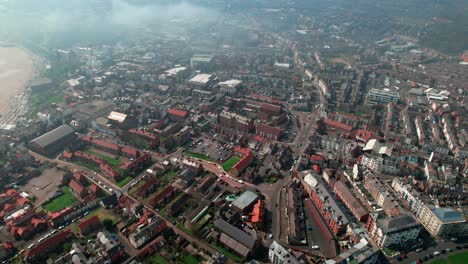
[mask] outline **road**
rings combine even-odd
[[[393,263],[412,263],[413,261],[417,261],[418,259],[422,259],[427,255],[432,254],[436,251],[440,252],[443,250],[451,249],[455,251],[451,252],[448,252],[437,257],[435,257],[428,262],[430,262],[434,261],[434,259],[442,258],[446,256],[447,255],[457,254],[467,250],[468,249],[456,250],[456,246],[463,246],[463,243],[459,242],[455,242],[449,241],[445,242],[441,241],[437,241],[437,245],[432,247],[427,248],[427,249],[421,252],[416,252],[414,251],[407,254],[407,258],[401,261],[399,261],[395,258],[391,259],[390,262]]]

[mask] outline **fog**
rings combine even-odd
[[[90,41],[94,38],[102,39],[129,34],[133,34],[144,29],[155,33],[159,32],[178,31],[184,30],[189,31],[196,27],[201,27],[216,23],[222,14],[213,8],[202,6],[185,1],[171,1],[167,3],[160,1],[108,0],[40,0],[0,0],[0,38],[9,41],[17,41],[23,39],[32,40],[59,46],[72,41]]]

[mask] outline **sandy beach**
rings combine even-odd
[[[24,109],[26,106],[24,102],[26,98],[25,91],[26,88],[31,79],[34,78],[35,69],[34,66],[34,58],[24,50],[16,47],[0,47],[0,114],[2,115],[0,118],[0,124],[10,123],[14,121],[18,115],[23,114]]]

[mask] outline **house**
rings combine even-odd
[[[257,238],[256,234],[247,232],[233,225],[221,218],[215,219],[214,226],[216,231],[214,234],[216,241],[227,248],[235,254],[244,259],[251,255],[255,251],[257,243]]]
[[[31,263],[37,262],[44,257],[46,257],[48,253],[52,252],[64,243],[64,242],[69,240],[74,235],[69,228],[65,230],[60,232],[33,247],[28,251],[26,252],[25,257],[25,261]]]
[[[71,180],[69,184],[71,190],[77,197],[82,198],[86,196],[87,195],[87,191],[83,185],[82,185],[78,182],[74,180]]]
[[[96,215],[78,224],[78,229],[79,227],[80,233],[84,236],[85,236],[98,228],[100,224],[99,218]]]
[[[175,108],[169,108],[168,110],[167,108],[167,112],[170,120],[176,122],[184,122],[188,115],[188,112],[183,110],[173,109]]]

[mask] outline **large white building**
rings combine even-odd
[[[393,91],[387,88],[383,89],[379,89],[373,88],[368,92],[367,99],[367,103],[372,105],[382,103],[387,103],[392,102],[396,103],[398,102],[400,97],[398,91]]]
[[[374,216],[370,218],[366,226],[370,236],[376,244],[380,247],[386,247],[394,245],[399,245],[403,246],[416,240],[419,234],[421,229],[421,225],[412,215],[408,214],[402,214],[392,217],[380,217]]]
[[[430,233],[434,236],[455,236],[468,233],[468,225],[465,219],[461,213],[451,208],[437,208],[431,205],[427,205],[422,207],[422,209],[419,215],[419,220]]]
[[[275,241],[274,240],[269,249],[269,261],[274,264],[297,264],[302,263],[296,259],[294,255],[281,245]]]

